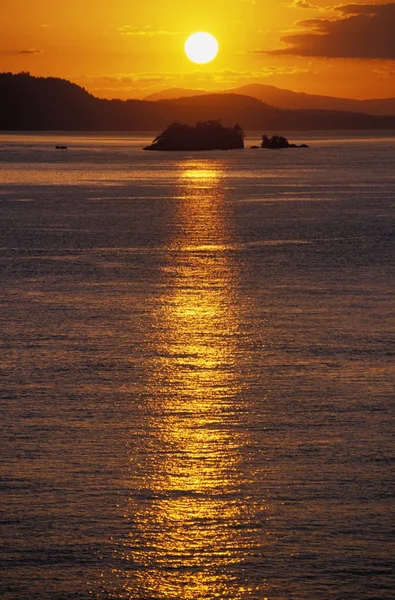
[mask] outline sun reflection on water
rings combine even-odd
[[[222,173],[220,163],[202,160],[179,163],[179,195],[183,198],[178,201],[175,233],[170,242],[167,265],[164,269],[164,294],[155,314],[155,335],[152,340],[154,357],[146,418],[147,435],[144,448],[131,461],[136,493],[131,493],[129,510],[132,526],[130,535],[123,545],[122,558],[130,563],[130,569],[118,569],[114,573],[122,590],[117,597],[174,599],[223,598],[251,598],[253,593],[244,574],[244,567],[256,536],[256,512],[240,492],[243,482],[240,453],[248,441],[244,429],[236,426],[242,413],[240,375],[237,371],[240,332],[237,269],[231,254],[222,250],[234,241],[221,184]]]

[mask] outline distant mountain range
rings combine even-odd
[[[278,88],[274,86],[262,84],[249,84],[243,86],[223,91],[220,93],[229,93],[249,96],[255,98],[278,108],[293,109],[334,110],[356,112],[377,115],[395,115],[395,98],[372,99],[366,100],[359,100],[318,95],[314,95]],[[188,97],[202,95],[206,95],[207,91],[179,88],[170,88],[149,95],[144,99],[151,101]]]
[[[218,119],[226,126],[238,124],[245,130],[257,130],[267,134],[290,130],[395,129],[395,116],[374,115],[342,111],[310,109],[286,109],[276,107],[244,94],[227,93],[197,95],[170,100],[149,101],[145,100],[108,100],[96,98],[81,87],[64,79],[34,77],[27,73],[13,74],[0,72],[0,130],[12,130],[117,131],[161,131],[171,122],[178,121],[191,125],[199,121]]]

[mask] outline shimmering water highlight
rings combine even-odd
[[[395,137],[343,136],[310,139],[311,149],[279,152],[251,151],[155,154],[141,151],[147,140],[129,137],[10,135],[0,137],[1,269],[3,400],[1,411],[3,468],[2,557],[5,567],[0,590],[6,600],[122,599],[167,600],[235,599],[240,600],[390,600],[394,589],[392,529],[393,455],[393,242]],[[64,143],[70,150],[56,153],[55,144]]]

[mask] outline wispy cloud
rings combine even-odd
[[[323,10],[318,6],[310,3],[305,0],[295,0],[288,6],[295,8],[306,9]]]
[[[23,49],[14,49],[0,50],[0,55],[5,56],[27,55],[39,55],[43,53],[45,51],[42,49],[29,48],[25,48]]]
[[[380,79],[384,79],[388,80],[389,79],[393,80],[395,77],[395,61],[388,61],[377,68],[373,70],[376,76]],[[394,91],[394,95],[395,97],[395,93]]]
[[[120,74],[113,76],[94,77],[83,75],[74,80],[99,96],[103,92],[108,96],[135,97],[136,93],[148,93],[161,87],[176,87],[185,86],[195,88],[204,88],[216,91],[238,85],[244,82],[258,82],[265,78],[281,75],[295,75],[307,72],[307,69],[294,66],[288,67],[267,66],[259,70],[253,71],[239,71],[227,69],[211,72],[197,69],[183,73],[172,72],[168,73],[138,73]]]
[[[32,48],[28,49],[23,49],[18,51],[17,53],[20,54],[33,55],[38,54],[42,54],[43,52],[43,50],[41,49],[37,49]]]
[[[123,25],[116,28],[121,35],[128,36],[146,36],[150,37],[157,36],[167,36],[178,35],[180,32],[171,31],[167,30],[162,30],[154,29],[148,25],[142,28],[143,29],[138,29],[134,28],[129,25]]]

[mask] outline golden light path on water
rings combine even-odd
[[[240,373],[236,366],[240,332],[237,269],[231,254],[222,250],[233,242],[230,221],[225,208],[220,162],[204,160],[179,163],[179,195],[183,198],[177,203],[175,232],[168,249],[169,260],[164,275],[164,293],[155,315],[155,348],[146,419],[147,439],[139,457],[133,456],[131,460],[139,492],[138,497],[131,497],[129,511],[133,528],[123,550],[123,558],[130,562],[131,569],[117,569],[114,574],[122,591],[115,597],[172,599],[227,598],[251,598],[259,590],[249,588],[243,565],[255,560],[250,555],[261,551],[249,546],[256,545],[257,516],[265,507],[254,507],[251,497],[247,506],[240,491],[244,480],[241,452],[248,443],[245,430],[237,424],[247,410],[241,403]]]

